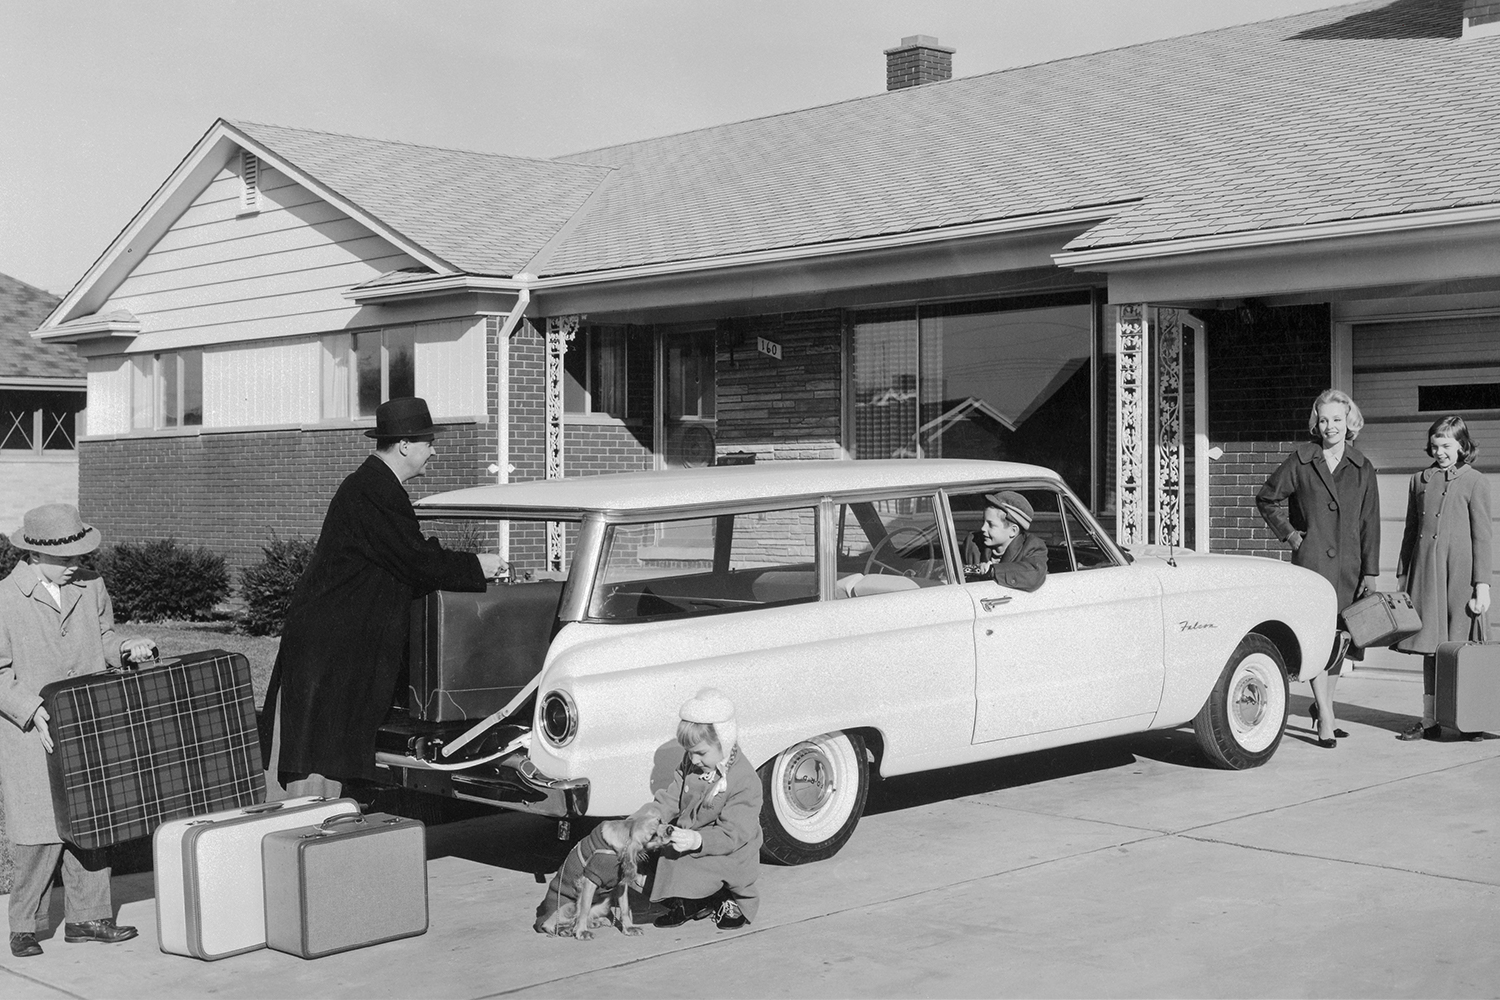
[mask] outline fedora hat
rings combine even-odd
[[[1023,530],[1029,528],[1034,518],[1034,511],[1030,503],[1019,493],[1012,491],[1004,491],[985,495],[985,500],[991,505],[1003,511],[1007,517]]]
[[[40,506],[25,512],[23,526],[10,535],[10,542],[15,548],[59,556],[74,556],[86,554],[98,548],[102,537],[96,528],[83,522],[76,507],[60,503]]]
[[[372,438],[408,439],[435,434],[445,429],[443,425],[433,424],[426,401],[419,397],[404,397],[392,399],[379,405],[376,411],[376,426],[364,432],[365,436]]]

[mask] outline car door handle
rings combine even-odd
[[[1013,597],[1009,595],[990,598],[982,598],[980,603],[985,611],[991,611],[997,606],[1009,603]]]

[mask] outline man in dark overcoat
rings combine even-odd
[[[261,720],[261,747],[268,766],[269,789],[285,786],[287,795],[340,795],[347,784],[374,780],[375,733],[391,706],[406,654],[412,600],[434,590],[481,591],[504,567],[499,555],[452,552],[423,534],[403,482],[423,474],[435,452],[434,437],[441,428],[433,424],[425,401],[411,396],[392,400],[378,407],[375,428],[364,433],[377,440],[376,452],[343,481],[329,506],[315,551],[291,601]]]

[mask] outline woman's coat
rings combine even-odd
[[[1490,583],[1492,571],[1490,492],[1487,478],[1470,465],[1460,465],[1445,473],[1434,466],[1413,475],[1409,485],[1407,513],[1397,574],[1406,576],[1408,590],[1423,624],[1420,631],[1397,642],[1395,649],[1416,653],[1434,653],[1441,642],[1468,640],[1472,618],[1465,607],[1476,583]]]
[[[62,609],[57,608],[32,565],[21,561],[0,584],[0,787],[4,794],[6,832],[12,843],[33,845],[59,843],[45,749],[38,732],[30,724],[44,685],[120,666],[120,643],[115,637],[111,600],[99,575],[79,569],[68,583],[61,585]]]
[[[1294,528],[1304,534],[1301,546],[1292,556],[1291,563],[1317,572],[1334,585],[1341,610],[1353,602],[1362,577],[1379,575],[1380,519],[1377,474],[1372,462],[1352,445],[1346,445],[1342,460],[1331,474],[1322,459],[1322,448],[1318,443],[1304,442],[1271,475],[1256,496],[1259,512],[1278,539],[1285,542]]]

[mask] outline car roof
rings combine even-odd
[[[915,460],[812,460],[771,462],[762,464],[599,475],[475,487],[426,496],[415,503],[422,513],[471,511],[488,508],[518,511],[593,512],[625,513],[781,499],[807,498],[916,487],[964,486],[1009,479],[1060,480],[1055,472],[1035,465],[977,460],[923,459]]]

